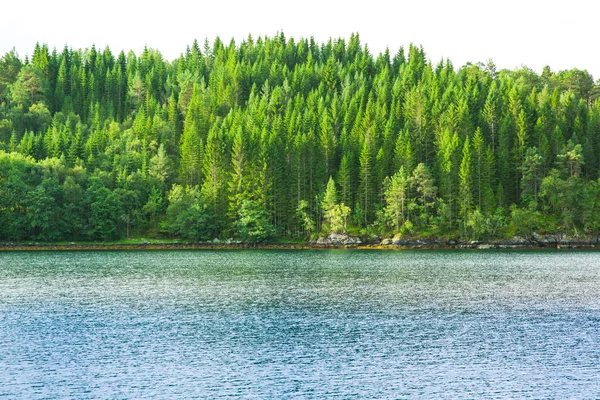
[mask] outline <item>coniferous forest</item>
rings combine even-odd
[[[552,71],[548,66],[540,75],[529,69],[497,70],[492,62],[454,67],[449,59],[433,64],[417,45],[375,55],[355,35],[318,44],[312,39],[293,39],[279,33],[272,37],[248,38],[241,42],[193,42],[178,59],[166,61],[158,50],[145,48],[141,54],[113,54],[110,49],[58,50],[39,43],[30,56],[22,58],[13,50],[0,58],[0,241],[114,240],[142,236],[202,241],[225,237],[248,242],[281,239],[305,239],[329,232],[347,232],[368,237],[372,235],[487,240],[537,233],[557,233],[594,238],[600,237],[600,89],[586,70]]]

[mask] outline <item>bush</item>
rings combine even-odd
[[[239,237],[243,242],[250,243],[260,243],[274,236],[276,233],[275,229],[270,221],[271,219],[269,214],[263,205],[257,201],[249,200],[244,200],[238,213],[238,218],[235,223],[235,227]]]
[[[164,226],[169,234],[173,236],[196,241],[211,240],[215,235],[215,223],[214,216],[207,206],[200,192],[197,187],[183,189],[181,185],[174,185],[169,194],[169,205],[167,209],[167,220]]]

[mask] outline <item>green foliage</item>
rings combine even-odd
[[[0,60],[0,98],[5,97],[8,86],[14,84],[20,71],[22,67],[22,63],[17,54],[14,48],[10,52],[6,53]]]
[[[327,186],[321,205],[326,223],[329,232],[334,233],[343,233],[347,231],[347,218],[351,212],[350,208],[343,203],[337,205],[337,195],[334,181],[330,176]]]
[[[120,238],[121,232],[119,229],[119,221],[122,214],[122,205],[119,197],[115,192],[104,186],[101,176],[94,176],[90,178],[90,183],[85,194],[85,201],[89,207],[90,212],[89,221],[89,235],[92,239],[109,240],[114,240]]]
[[[263,205],[256,201],[250,200],[244,200],[238,213],[238,218],[235,222],[236,233],[242,242],[249,243],[260,243],[273,237],[276,233],[275,229],[270,222],[271,218],[268,212]]]
[[[481,241],[482,240],[492,240],[498,237],[499,232],[506,227],[506,219],[502,213],[501,209],[497,210],[495,214],[491,214],[487,215],[481,212],[479,208],[477,208],[470,212],[466,221],[467,235],[468,239]],[[520,230],[519,233],[525,233]]]
[[[390,221],[395,228],[396,233],[400,232],[400,228],[406,221],[406,210],[408,209],[409,180],[403,166],[402,166],[398,172],[394,174],[388,184],[384,194],[385,198],[386,206],[384,210],[384,215],[387,221]]]
[[[460,216],[463,222],[463,226],[467,223],[472,205],[472,164],[470,147],[469,138],[467,137],[464,142],[462,159],[459,171],[459,180],[460,186],[459,190],[460,212]]]
[[[551,225],[547,218],[539,211],[528,209],[520,209],[514,205],[511,209],[510,218],[511,228],[515,235],[526,240],[534,241],[533,234],[536,233],[540,234],[548,232],[548,229]]]
[[[300,221],[301,229],[309,236],[315,231],[316,225],[308,210],[309,205],[307,201],[301,200],[298,205],[296,212],[298,217]]]
[[[562,153],[557,156],[558,160],[560,165],[561,165],[565,175],[572,177],[580,177],[581,168],[584,163],[583,156],[583,150],[581,144],[576,144],[570,139],[565,146]]]
[[[600,107],[598,85],[586,71],[576,69],[554,73],[547,68],[540,77],[527,68],[497,71],[493,65],[469,64],[456,70],[448,60],[433,66],[419,47],[401,48],[393,59],[388,54],[372,55],[356,34],[321,46],[310,39],[285,38],[284,34],[225,45],[218,39],[201,47],[196,41],[178,59],[167,62],[157,50],[146,48],[139,54],[91,49],[50,51],[46,44],[36,45],[30,60],[21,60],[14,50],[0,58],[0,240],[110,239],[139,234],[167,234],[190,240],[204,240],[236,234],[250,242],[265,240],[276,233],[288,237],[307,237],[318,231],[450,236],[460,232],[463,237],[487,240],[517,232],[525,236],[537,229],[599,235],[598,178]],[[502,214],[511,209],[509,225]]]
[[[25,65],[20,71],[15,82],[11,86],[12,101],[16,104],[21,105],[26,110],[33,104],[40,101],[44,101],[48,90],[48,83],[47,78],[40,69],[32,65]]]
[[[197,186],[184,188],[180,185],[174,185],[170,191],[168,197],[169,204],[166,213],[166,221],[163,226],[168,233],[174,237],[182,238],[192,240],[198,242],[213,239],[215,236],[214,217],[210,212]]]
[[[27,215],[29,226],[32,232],[31,234],[35,239],[43,241],[55,241],[61,238],[61,232],[64,230],[61,210],[57,201],[63,194],[63,189],[54,179],[46,178],[33,191],[29,193]]]
[[[416,194],[415,201],[420,210],[420,218],[414,220],[419,220],[419,225],[423,226],[427,226],[429,218],[428,208],[432,208],[435,204],[434,201],[437,195],[437,188],[434,184],[434,180],[432,175],[428,168],[421,162],[415,169],[410,179],[410,182]]]

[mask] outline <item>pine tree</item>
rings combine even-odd
[[[388,187],[385,191],[385,199],[386,203],[385,212],[387,216],[393,223],[395,227],[395,232],[398,233],[400,229],[400,226],[406,222],[406,214],[410,185],[410,181],[404,168],[402,166],[397,173],[392,176]]]
[[[248,195],[249,182],[247,182],[247,152],[241,127],[240,126],[235,134],[233,142],[231,160],[231,177],[229,181],[229,211],[230,217],[235,218],[240,208],[243,201],[250,197]]]
[[[362,222],[364,227],[368,225],[372,211],[373,203],[375,200],[373,191],[374,159],[369,139],[368,138],[364,140],[359,159],[360,164],[359,179],[360,184],[358,189],[359,193],[361,207],[364,214],[364,218]]]
[[[202,195],[209,205],[218,222],[222,223],[225,212],[226,198],[226,180],[224,164],[224,146],[221,129],[218,125],[214,125],[208,136],[203,157],[203,175],[204,179],[201,190]]]
[[[477,204],[480,210],[482,208],[482,197],[485,190],[484,181],[484,172],[485,153],[484,140],[480,129],[478,127],[473,138],[474,162],[475,173],[475,177],[477,188]]]
[[[335,157],[337,142],[333,129],[331,125],[329,116],[327,112],[324,112],[320,123],[320,148],[324,161],[324,165],[325,169],[324,174],[325,176],[329,176],[333,169],[333,164]]]
[[[340,185],[341,190],[340,193],[340,197],[342,202],[348,204],[352,204],[352,195],[353,191],[352,189],[353,185],[352,178],[353,174],[352,173],[350,163],[351,165],[350,159],[348,154],[344,154],[341,161],[337,179]]]
[[[449,207],[449,224],[452,225],[453,211],[456,198],[456,171],[456,152],[459,142],[457,133],[451,134],[449,129],[445,129],[439,134],[437,143],[438,149],[438,163],[441,175],[441,185],[443,196]]]
[[[524,162],[521,168],[522,175],[521,182],[521,188],[522,190],[521,195],[522,199],[533,194],[533,201],[536,206],[538,202],[538,196],[539,186],[543,177],[542,173],[543,159],[536,147],[531,147],[527,149]]]
[[[465,226],[472,204],[472,165],[471,152],[469,139],[468,136],[465,140],[463,147],[462,158],[459,171],[459,179],[460,187],[459,191],[460,205],[460,214],[462,221],[462,225]]]
[[[11,134],[9,144],[9,148],[10,152],[17,152],[18,150],[19,143],[19,139],[17,135],[17,131],[13,129]]]
[[[199,185],[201,183],[202,171],[202,161],[204,146],[200,133],[200,119],[198,110],[200,106],[200,101],[199,88],[196,84],[190,107],[192,111],[187,114],[185,120],[183,133],[181,139],[181,155],[180,168],[184,183],[189,186]]]
[[[422,224],[427,226],[428,220],[428,212],[427,210],[428,206],[434,206],[432,200],[434,200],[437,194],[437,188],[434,184],[434,180],[428,168],[421,162],[415,169],[410,179],[411,184],[414,188],[415,193],[419,195],[418,198],[423,208],[422,215]]]
[[[482,115],[489,129],[490,139],[492,150],[495,153],[496,140],[497,120],[497,108],[496,104],[497,100],[497,96],[496,81],[493,81],[490,87],[483,110],[482,111]]]

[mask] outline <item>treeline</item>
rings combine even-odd
[[[145,48],[141,54],[113,54],[110,49],[51,50],[45,45],[36,45],[31,58],[22,59],[13,50],[0,59],[0,240],[111,240],[139,234],[201,240],[230,237],[257,242],[273,237],[304,238],[329,231],[392,236],[396,234],[480,239],[548,232],[600,235],[600,118],[599,87],[586,71],[572,70],[555,73],[546,67],[540,76],[527,68],[497,71],[493,64],[468,64],[456,70],[448,59],[432,65],[418,46],[373,56],[357,35],[324,43],[285,37],[282,32],[273,37],[248,38],[240,43],[206,42],[202,47],[195,41],[177,60],[167,62],[157,50]]]

